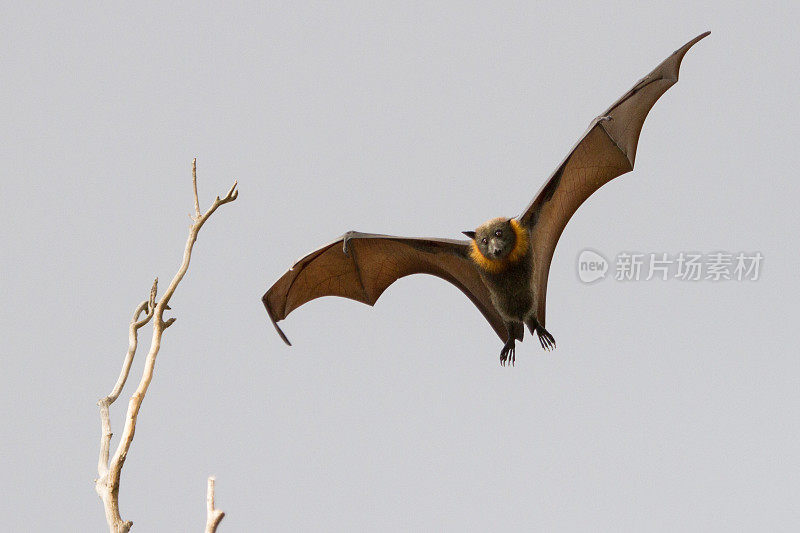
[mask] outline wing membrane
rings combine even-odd
[[[672,54],[606,110],[603,114],[592,122],[589,128],[548,180],[520,217],[520,222],[531,230],[534,259],[534,279],[536,297],[537,317],[541,324],[545,325],[545,300],[550,263],[559,238],[569,220],[582,203],[605,183],[633,169],[639,136],[646,116],[660,96],[678,81],[679,68],[686,51],[711,32],[706,32],[693,39]]]
[[[277,323],[298,307],[314,299],[325,296],[336,296],[348,298],[373,306],[385,289],[398,279],[413,274],[429,274],[445,279],[463,291],[479,309],[501,339],[505,341],[507,336],[503,321],[491,303],[490,295],[475,266],[467,256],[468,241],[436,239],[408,238],[352,232],[301,259],[266,292],[262,300],[272,321],[281,337],[286,343],[291,344]]]

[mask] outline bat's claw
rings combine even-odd
[[[541,345],[544,350],[550,351],[556,348],[556,343],[554,337],[545,329],[540,326],[537,330],[537,334]]]
[[[349,255],[348,248],[348,244],[350,240],[356,236],[359,232],[352,230],[345,233],[342,238],[342,243],[343,243],[342,247],[344,255]]]
[[[515,342],[513,338],[506,343],[501,351],[500,356],[500,360],[501,366],[506,366],[508,364],[513,367],[515,363]]]

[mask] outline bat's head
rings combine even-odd
[[[527,249],[527,241],[524,237],[524,232],[515,219],[501,218],[494,218],[479,226],[475,231],[465,231],[464,234],[473,240],[473,252],[477,248],[482,263],[502,265],[510,261],[514,261],[523,255]]]

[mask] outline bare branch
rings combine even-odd
[[[156,300],[158,279],[154,281],[148,300],[139,304],[134,313],[129,330],[129,348],[123,364],[123,368],[111,394],[98,402],[101,418],[101,442],[98,469],[99,478],[95,480],[95,489],[103,502],[109,529],[112,533],[127,533],[132,526],[132,521],[122,522],[119,511],[119,488],[122,469],[133,440],[139,410],[152,380],[156,359],[160,349],[163,331],[175,322],[175,318],[163,319],[164,310],[169,310],[169,301],[188,269],[194,244],[203,225],[219,206],[234,201],[238,195],[235,182],[224,199],[217,198],[204,214],[200,215],[196,178],[196,158],[192,164],[193,188],[196,215],[190,228],[181,265],[161,298]],[[150,348],[145,360],[144,369],[136,390],[129,400],[128,409],[122,435],[113,456],[109,461],[111,434],[109,407],[118,397],[127,380],[130,369],[138,344],[137,332],[152,319],[153,329]],[[214,526],[214,530],[222,517],[220,515]],[[145,318],[139,319],[142,313],[146,313]]]
[[[150,302],[144,301],[137,306],[130,322],[129,331],[129,345],[120,374],[114,387],[109,395],[99,400],[97,404],[100,408],[101,420],[101,443],[98,464],[98,472],[101,476],[108,471],[108,465],[110,442],[112,435],[110,427],[110,420],[109,407],[118,397],[127,380],[132,362],[138,345],[138,330],[149,322],[153,315],[154,307],[151,303],[155,297],[156,281],[151,291]],[[146,316],[139,321],[139,315],[147,310]]]
[[[224,512],[215,508],[215,477],[211,475],[208,479],[207,490],[207,519],[205,533],[216,533],[217,528],[222,519],[224,518],[225,514]]]
[[[151,288],[150,295],[148,303],[148,313],[152,313],[155,308],[157,292],[158,282],[158,277],[156,277]]]
[[[199,201],[197,184],[196,167],[196,158],[194,158],[192,164],[193,191],[195,212],[195,217],[200,217],[200,212]]]
[[[98,401],[101,419],[101,440],[98,464],[98,472],[99,478],[95,480],[96,489],[103,500],[107,521],[112,532],[126,532],[132,527],[132,522],[123,522],[119,515],[116,494],[111,491],[100,491],[99,488],[108,477],[109,471],[109,459],[110,443],[112,436],[110,421],[110,406],[118,397],[127,380],[132,362],[138,345],[138,330],[149,322],[153,318],[154,307],[151,303],[155,297],[156,281],[151,290],[150,300],[141,302],[134,311],[129,328],[129,345],[119,377],[111,393]],[[139,316],[146,311],[146,316],[139,321]]]

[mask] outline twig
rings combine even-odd
[[[162,297],[156,302],[157,286],[157,278],[152,287],[149,300],[138,305],[129,326],[129,346],[120,375],[111,393],[99,401],[101,421],[101,437],[100,454],[98,462],[98,477],[95,481],[95,489],[103,502],[110,533],[127,533],[132,526],[132,521],[122,521],[119,511],[119,490],[121,471],[131,446],[135,431],[138,414],[145,395],[152,380],[157,355],[160,349],[162,334],[177,319],[171,318],[165,321],[163,317],[165,310],[169,310],[169,301],[188,269],[194,244],[203,225],[219,206],[234,201],[238,196],[236,181],[223,199],[217,197],[207,211],[200,215],[196,178],[196,158],[192,165],[195,214],[185,247],[182,263]],[[150,348],[146,358],[143,373],[137,388],[130,399],[123,432],[115,452],[109,461],[111,435],[109,409],[118,397],[127,380],[130,369],[138,344],[137,331],[153,319],[153,330]],[[139,318],[144,311],[147,315],[140,320]]]
[[[223,511],[215,508],[215,477],[211,475],[208,479],[207,488],[207,496],[206,500],[207,504],[207,519],[205,533],[215,533],[220,522],[225,515]]]
[[[192,167],[193,187],[194,201],[195,213],[195,217],[200,217],[200,211],[198,193],[197,185],[196,166],[196,158],[193,158]]]

